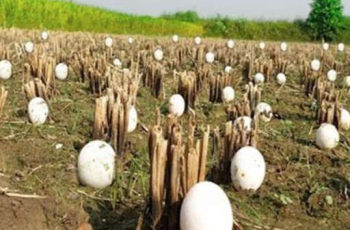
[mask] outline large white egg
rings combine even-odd
[[[256,84],[260,84],[264,83],[265,79],[264,75],[261,73],[257,73],[254,77],[254,81]]]
[[[323,43],[323,50],[327,51],[329,48],[329,44],[327,43]]]
[[[335,126],[331,124],[323,123],[318,129],[316,133],[316,144],[319,148],[324,149],[331,149],[335,148],[338,144],[339,140],[339,133]]]
[[[342,108],[341,110],[340,121],[340,128],[344,130],[349,130],[350,128],[350,114],[348,110]]]
[[[343,52],[345,50],[345,46],[344,43],[339,43],[338,46],[338,50],[339,52]]]
[[[41,125],[45,123],[49,114],[49,108],[46,102],[43,98],[37,97],[35,97],[29,102],[28,107],[29,120],[34,124],[37,125]]]
[[[154,51],[154,57],[157,61],[161,61],[163,58],[163,51],[160,49],[158,49]]]
[[[235,44],[236,43],[232,40],[228,40],[230,41],[227,41],[227,47],[231,49],[234,48]]]
[[[28,53],[32,53],[34,50],[34,43],[30,42],[26,42],[24,46],[26,52]]]
[[[132,107],[131,107],[129,111],[128,122],[128,126],[127,130],[129,134],[130,133],[132,132],[136,129],[138,122],[138,115],[136,110],[134,106]]]
[[[113,45],[113,39],[111,37],[107,37],[105,40],[105,46],[108,47],[112,47]]]
[[[344,79],[344,85],[348,88],[350,88],[350,76],[346,76]]]
[[[232,71],[232,67],[230,66],[226,66],[224,70],[226,73],[230,73]]]
[[[42,31],[40,36],[42,41],[44,41],[48,40],[49,36],[49,33],[47,31],[43,31],[43,33]]]
[[[286,77],[284,73],[279,73],[276,78],[277,79],[277,83],[280,85],[284,85],[286,82]]]
[[[169,102],[168,109],[170,113],[175,115],[179,117],[184,113],[185,109],[185,102],[183,97],[179,94],[175,94],[174,96],[173,94],[169,100]]]
[[[122,67],[122,62],[117,58],[113,60],[113,65],[117,67]]]
[[[231,177],[234,187],[238,190],[250,190],[257,191],[262,184],[265,177],[266,170],[266,166],[265,161],[261,153],[255,148],[250,146],[242,147],[238,152],[236,152],[231,162]]]
[[[179,36],[177,35],[173,35],[172,40],[175,44],[176,43],[179,41]]]
[[[215,59],[215,57],[214,53],[210,52],[208,52],[205,57],[206,58],[206,62],[209,63],[213,63]]]
[[[243,124],[243,129],[247,131],[251,131],[252,129],[252,123],[253,121],[251,117],[247,116],[240,116],[242,117],[238,117],[235,121],[233,125],[236,129],[241,126],[242,122]]]
[[[266,46],[265,42],[260,42],[259,44],[259,48],[262,50],[263,50],[267,47]]]
[[[68,76],[68,66],[64,63],[58,63],[60,64],[56,65],[55,70],[55,75],[57,79],[61,80],[65,80]]]
[[[186,196],[182,204],[180,214],[180,230],[232,230],[233,226],[233,214],[230,202],[227,196],[223,190],[217,185],[211,182],[200,182],[192,187]]]
[[[319,60],[317,59],[315,59],[311,61],[311,67],[313,71],[317,71],[320,70],[321,64]]]
[[[331,71],[330,69],[327,73],[327,78],[330,82],[334,82],[336,80],[337,76],[337,72],[333,69]]]
[[[131,44],[135,41],[134,40],[133,37],[129,37],[128,39],[128,43]]]
[[[231,86],[227,86],[223,89],[222,94],[222,98],[225,103],[227,103],[233,101],[235,96],[235,92],[233,88]]]
[[[111,185],[115,175],[115,153],[113,149],[110,145],[103,141],[97,140],[90,142],[84,146],[79,155],[78,160],[77,169],[78,167],[78,176],[81,183],[88,186],[98,189],[102,189],[106,187]]]
[[[12,74],[12,64],[7,60],[4,60],[0,61],[0,78],[4,80],[6,80],[10,78],[11,78]]]
[[[288,46],[286,42],[282,42],[280,45],[280,47],[281,51],[285,52],[286,50],[287,52]]]
[[[195,37],[194,41],[196,45],[200,45],[201,43],[201,38],[199,37]]]
[[[262,121],[267,122],[271,121],[272,117],[273,117],[272,110],[271,106],[268,104],[264,102],[262,102],[258,104],[255,109],[255,114],[261,114],[259,115]]]

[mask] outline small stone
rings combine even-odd
[[[63,146],[63,144],[59,143],[60,144],[56,144],[55,148],[57,149],[55,150],[58,150],[62,148]]]
[[[333,204],[333,200],[332,196],[328,195],[325,197],[326,202],[328,205],[332,205]]]

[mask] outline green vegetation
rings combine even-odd
[[[311,20],[307,23],[302,20],[297,20],[293,22],[285,21],[260,21],[240,19],[232,19],[220,16],[206,19],[200,18],[196,12],[192,11],[178,12],[174,14],[166,14],[158,18],[147,16],[139,16],[115,12],[95,7],[80,5],[71,2],[63,1],[39,0],[0,0],[0,26],[8,28],[13,27],[28,29],[40,29],[95,32],[102,33],[127,34],[153,35],[162,36],[176,34],[189,37],[198,36],[217,37],[241,39],[245,39],[285,41],[310,41],[321,38],[326,36],[315,36],[315,26],[311,26]],[[350,30],[342,30],[339,34],[338,25],[336,30],[332,29],[321,30],[327,32],[327,38],[331,37],[336,41],[341,41],[346,43],[350,43]],[[344,17],[344,28],[350,28],[350,18]],[[322,0],[325,1],[340,1],[338,0]]]
[[[320,39],[331,40],[335,38],[339,35],[340,31],[344,29],[344,23],[343,8],[341,0],[314,0],[311,5],[312,9],[309,16],[307,20],[307,24],[315,38]]]

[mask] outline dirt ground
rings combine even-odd
[[[71,72],[67,82],[58,82],[59,95],[55,96],[50,103],[51,121],[42,126],[34,126],[28,121],[26,109],[27,102],[22,91],[22,78],[23,62],[14,63],[14,74],[10,80],[0,82],[10,91],[0,123],[0,229],[7,230],[23,229],[32,230],[57,229],[76,230],[81,223],[89,222],[95,230],[135,230],[140,217],[146,208],[148,197],[149,163],[147,144],[148,134],[140,127],[129,136],[130,150],[125,159],[117,159],[116,179],[111,187],[101,190],[96,190],[80,185],[76,175],[76,164],[79,151],[88,141],[92,140],[92,129],[95,97],[88,91],[87,84],[80,83]],[[299,76],[296,67],[287,73],[287,84],[280,90],[274,81],[265,85],[263,92],[263,101],[268,102],[280,117],[267,124],[261,124],[259,148],[265,159],[267,166],[266,177],[262,186],[256,193],[244,193],[235,191],[230,184],[221,184],[231,201],[235,220],[244,229],[273,229],[277,230],[298,229],[318,230],[323,229],[350,229],[350,205],[348,188],[350,184],[350,153],[349,132],[343,132],[340,144],[336,149],[327,151],[318,149],[314,143],[314,137],[317,126],[314,121],[315,112],[311,108],[312,99],[306,97],[299,85]],[[147,125],[154,124],[155,110],[159,107],[164,115],[168,97],[175,92],[176,85],[169,74],[166,79],[165,98],[155,99],[146,88],[140,87],[137,104],[140,123]],[[223,128],[226,118],[223,105],[214,105],[208,102],[207,91],[200,93],[197,109],[197,124],[209,124]],[[236,88],[236,98],[240,98],[244,87],[241,85]],[[208,175],[211,171],[211,165],[215,164],[215,156],[209,158]],[[147,217],[143,225],[143,229],[149,229]],[[349,108],[348,94],[346,94],[344,104]],[[2,33],[0,40],[5,41],[6,34]],[[62,148],[57,149],[57,144],[63,144]],[[219,151],[223,151],[221,143]]]

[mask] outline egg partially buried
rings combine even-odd
[[[340,122],[340,128],[344,130],[349,130],[350,128],[350,115],[349,111],[343,108],[341,109]]]
[[[311,68],[313,71],[317,71],[320,70],[321,64],[319,60],[317,59],[315,59],[311,61]]]
[[[26,42],[24,46],[26,52],[28,53],[32,53],[34,50],[34,43],[30,42]]]
[[[335,126],[331,124],[325,123],[318,128],[318,129],[316,133],[316,144],[319,148],[324,149],[331,149],[335,148],[338,144],[339,140],[339,133]]]
[[[90,142],[84,146],[79,155],[77,167],[78,167],[78,176],[81,183],[87,186],[89,186],[97,189],[101,189],[111,185],[114,178],[115,172],[115,153],[113,149],[110,145],[103,141],[97,140]]]
[[[234,89],[230,86],[226,86],[222,91],[222,100],[226,103],[227,103],[234,100],[235,94],[235,93]]]
[[[48,40],[49,36],[49,33],[46,31],[44,31],[42,32],[40,37],[42,41],[44,41]]]
[[[255,114],[260,114],[259,117],[262,121],[267,122],[271,121],[273,115],[272,113],[272,109],[270,105],[266,103],[262,102],[258,104],[255,109]]]
[[[122,67],[122,61],[121,63],[120,59],[117,58],[113,60],[113,65],[116,67],[120,67],[118,68]]]
[[[182,204],[180,212],[180,230],[232,230],[233,226],[233,215],[231,205],[229,200],[224,191],[217,185],[211,182],[200,182],[192,187],[186,196]]]
[[[254,80],[255,84],[260,84],[264,83],[265,79],[264,75],[262,73],[258,73],[254,76]]]
[[[110,48],[111,47],[113,46],[113,39],[111,37],[107,37],[105,40],[105,46]]]
[[[236,43],[232,40],[228,40],[230,41],[227,41],[227,47],[231,49],[234,48],[235,44]]]
[[[163,59],[163,51],[160,49],[156,49],[154,52],[154,56],[155,60],[160,61]]]
[[[185,109],[185,101],[181,94],[175,94],[174,95],[173,94],[169,100],[168,109],[170,113],[175,115],[179,117],[184,113]]]
[[[68,66],[64,63],[59,63],[55,68],[55,75],[57,79],[61,80],[65,80],[68,76]]]
[[[129,133],[133,132],[136,128],[138,123],[138,115],[136,110],[134,106],[132,106],[129,111],[128,120],[128,127],[127,129],[128,133]]]
[[[201,38],[199,37],[195,37],[194,41],[196,45],[200,45],[201,43]]]
[[[235,120],[233,125],[236,129],[240,127],[244,130],[249,131],[253,130],[252,129],[252,125],[253,121],[251,117],[247,116],[243,116],[239,117]]]
[[[0,61],[0,78],[4,80],[10,79],[12,75],[12,64],[7,60],[4,60]]]
[[[280,85],[284,85],[286,82],[286,77],[284,73],[279,73],[276,78],[277,79],[277,83]]]
[[[28,107],[29,120],[34,124],[37,125],[41,125],[45,123],[49,114],[49,108],[46,102],[43,98],[37,97],[35,97],[29,102]]]
[[[265,161],[261,153],[255,148],[250,146],[247,146],[240,149],[234,156],[231,162],[231,177],[234,187],[238,190],[251,190],[256,191],[260,187],[263,182],[265,175],[266,168]]]
[[[214,53],[210,52],[208,52],[205,57],[207,63],[213,63],[215,59],[215,57]]]
[[[179,36],[177,35],[173,35],[172,40],[175,44],[176,43],[179,41]]]

